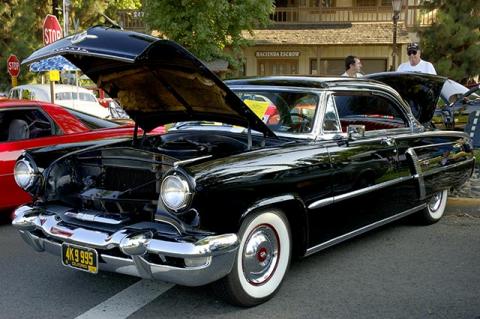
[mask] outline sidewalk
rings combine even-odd
[[[446,210],[445,214],[450,214],[454,215],[459,214],[467,214],[474,217],[480,218],[480,199],[474,198],[448,197],[447,203]]]

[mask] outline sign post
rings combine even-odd
[[[20,63],[18,59],[15,55],[12,54],[8,57],[7,62],[7,70],[11,77],[12,88],[13,87],[17,86],[17,79],[20,72]]]
[[[44,45],[50,44],[58,40],[63,37],[62,29],[60,24],[56,16],[48,14],[45,18],[43,24],[43,41]],[[51,103],[55,103],[54,85],[55,81],[50,77],[50,81]]]

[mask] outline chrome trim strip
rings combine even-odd
[[[305,256],[308,256],[319,251],[349,239],[366,232],[375,228],[379,227],[396,220],[404,217],[420,210],[426,207],[425,203],[395,215],[365,226],[358,229],[337,237],[315,246],[307,249]]]
[[[349,199],[353,197],[361,195],[384,188],[392,186],[412,179],[414,178],[411,176],[403,176],[405,177],[400,177],[396,179],[384,182],[361,189],[357,190],[337,196],[334,196],[334,202],[338,202],[344,200]]]
[[[308,206],[308,209],[315,209],[329,205],[334,203],[334,197],[330,197],[320,200],[316,201],[312,203]]]
[[[173,165],[175,167],[179,167],[177,166],[190,163],[204,159],[210,158],[213,156],[211,155],[204,155],[206,156],[202,156],[185,160],[182,160],[174,162]]]
[[[471,158],[458,163],[456,163],[445,166],[429,169],[425,174],[424,172],[424,177],[439,173],[440,172],[447,170],[456,168],[461,166],[470,164],[470,163],[475,161],[475,159],[473,158]]]
[[[415,178],[414,176],[403,176],[405,177],[400,177],[396,179],[384,182],[364,188],[360,189],[340,195],[326,198],[316,201],[312,203],[308,206],[308,209],[315,209],[345,200],[358,196],[366,194],[377,190],[395,185]]]
[[[417,177],[419,189],[419,199],[422,200],[426,198],[426,190],[423,173],[419,163],[419,160],[414,149],[412,148],[408,148],[405,153],[409,155],[412,160],[416,175]]]

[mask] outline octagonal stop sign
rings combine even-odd
[[[47,45],[56,41],[61,38],[62,38],[62,29],[58,20],[56,16],[48,14],[45,18],[43,24],[43,39],[44,45]]]
[[[20,72],[20,63],[17,57],[13,54],[9,56],[7,60],[7,70],[11,77],[18,77],[18,76]]]

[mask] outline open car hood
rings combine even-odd
[[[373,79],[384,83],[394,88],[407,103],[409,104],[413,114],[418,121],[423,124],[431,122],[443,85],[447,78],[429,74],[409,72],[383,72],[366,75],[365,78]]]
[[[275,136],[273,132],[214,74],[199,60],[183,47],[172,41],[159,39],[148,35],[100,26],[96,26],[78,34],[61,39],[34,52],[21,63],[27,64],[53,56],[62,55],[80,69],[111,97],[119,99],[122,106],[132,119],[147,132],[160,125],[173,122],[199,120],[220,122],[247,127],[263,133],[268,136]]]

